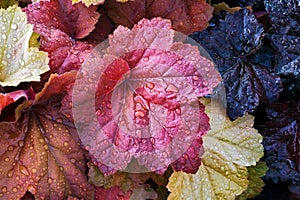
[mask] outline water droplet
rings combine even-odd
[[[18,28],[17,24],[14,24],[14,22],[11,26],[12,29],[15,30]]]
[[[193,76],[192,79],[196,81],[200,78],[197,76]]]
[[[9,178],[13,176],[14,172],[14,170],[12,169],[8,171],[7,175]]]
[[[182,60],[177,60],[177,64],[182,64]]]
[[[68,142],[63,142],[65,143],[62,145],[67,146],[70,144]]]
[[[7,192],[7,186],[6,188],[5,186],[1,188],[2,193],[3,192]]]
[[[141,111],[136,111],[135,114],[136,117],[144,117],[146,115]]]
[[[8,158],[7,156],[4,160],[5,162],[9,162],[10,160],[9,156]]]
[[[24,141],[19,141],[18,144],[20,147],[24,146]]]
[[[178,92],[178,88],[174,85],[173,84],[169,84],[165,90],[167,92],[176,92],[177,93]]]
[[[32,171],[34,174],[37,173],[37,169],[33,168]]]
[[[12,191],[16,193],[17,191],[18,193],[18,190],[15,186],[14,188],[13,186]]]
[[[148,62],[149,61],[149,57],[144,57],[143,60],[144,62]]]
[[[19,171],[23,174],[27,176],[29,176],[29,173],[26,167],[22,165],[19,167]]]
[[[146,84],[146,87],[150,89],[153,89],[155,87],[154,83],[150,82]]]

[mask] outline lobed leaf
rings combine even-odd
[[[196,174],[186,174],[182,172],[174,172],[170,178],[168,188],[171,192],[169,199],[233,199],[247,189],[249,183],[248,178],[247,166],[255,165],[258,160],[263,156],[263,146],[260,144],[262,140],[262,136],[252,127],[253,123],[253,117],[245,116],[232,122],[222,114],[222,109],[219,104],[211,103],[209,104],[205,103],[207,112],[211,120],[211,129],[203,138],[204,153],[201,158],[201,165]]]
[[[29,47],[29,41],[31,36],[33,32],[33,26],[27,23],[26,14],[22,12],[20,8],[15,5],[5,9],[0,9],[0,25],[2,28],[0,32],[0,85],[5,86],[17,86],[20,82],[40,81],[40,75],[49,70],[48,61],[49,63],[48,54],[45,52],[39,51],[38,49],[33,47]]]

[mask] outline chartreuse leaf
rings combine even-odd
[[[29,41],[31,36],[33,32],[33,25],[27,24],[26,14],[18,7],[15,5],[5,9],[0,9],[0,77],[0,85],[5,86],[16,86],[22,82],[35,81],[39,81],[40,77],[39,75],[49,70],[48,62],[48,54],[45,52],[39,51],[38,48],[29,47]]]
[[[253,198],[259,194],[264,186],[265,185],[261,177],[265,176],[268,169],[266,163],[262,162],[258,162],[256,166],[252,166],[248,168],[248,176],[249,184],[247,190],[244,191],[241,195],[236,198],[238,200],[245,200],[249,198]]]
[[[72,4],[74,4],[80,2],[81,2],[88,7],[92,5],[97,5],[102,4],[106,1],[104,0],[72,0]]]
[[[13,0],[1,0],[0,3],[0,8],[8,8],[8,7],[16,4],[17,6],[18,2],[19,1]]]
[[[201,199],[205,200],[210,199],[212,200],[217,199],[233,199],[247,189],[249,183],[248,179],[247,166],[255,165],[258,160],[263,156],[263,146],[260,144],[262,140],[262,136],[252,127],[253,123],[253,117],[247,115],[232,122],[226,117],[224,117],[224,111],[217,105],[206,100],[206,111],[210,118],[211,129],[203,138],[204,153],[202,157],[201,165],[196,174],[186,174],[182,172],[174,172],[170,178],[168,188],[171,192],[168,200],[179,199]]]

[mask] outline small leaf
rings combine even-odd
[[[104,0],[72,0],[73,5],[75,3],[81,2],[86,6],[88,7],[92,5],[97,5],[102,4],[106,1]]]
[[[14,6],[10,7],[6,10],[0,8],[0,27],[2,27],[0,34],[0,84],[3,86],[16,86],[22,82],[39,81],[41,74],[49,70],[48,61],[49,63],[48,53],[40,51],[36,48],[29,47],[29,41],[31,36],[33,32],[33,26],[27,23],[26,14],[22,12],[20,7]]]
[[[247,190],[242,193],[242,194],[235,199],[240,200],[246,200],[249,198],[253,198],[260,194],[263,189],[264,185],[265,185],[263,179],[262,181],[261,177],[265,176],[268,169],[266,163],[262,162],[258,162],[256,166],[252,166],[247,168],[248,170],[248,176],[249,184]]]

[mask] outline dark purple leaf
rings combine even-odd
[[[227,112],[230,118],[234,119],[245,114],[247,112],[253,112],[258,105],[260,101],[268,103],[273,102],[279,97],[279,93],[282,89],[281,81],[279,77],[271,71],[271,67],[268,65],[272,63],[273,56],[268,53],[273,51],[269,47],[265,47],[263,42],[264,34],[264,27],[257,22],[255,15],[245,8],[233,14],[222,12],[213,18],[211,26],[206,30],[194,34],[192,37],[200,43],[209,52],[216,64],[223,78],[227,95]]]

